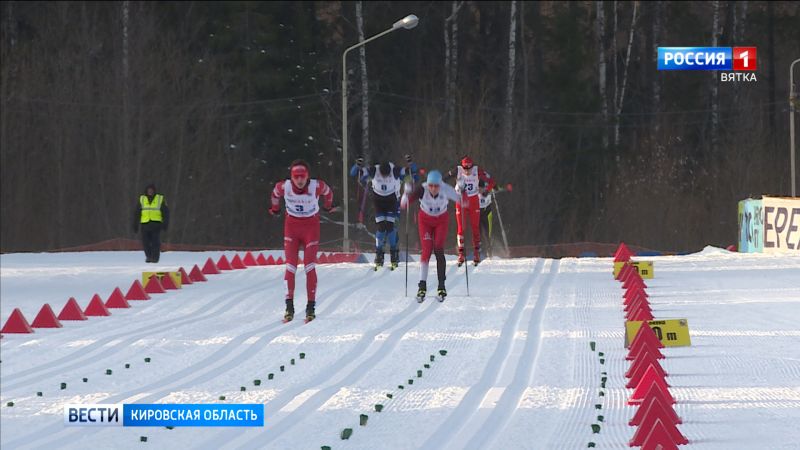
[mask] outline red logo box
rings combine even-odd
[[[757,47],[733,47],[733,71],[755,71],[757,67]]]

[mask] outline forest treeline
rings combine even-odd
[[[447,168],[467,153],[502,184],[513,183],[514,191],[497,195],[510,245],[620,241],[668,251],[700,250],[706,244],[725,246],[736,241],[737,201],[755,194],[789,195],[790,186],[788,131],[789,64],[800,56],[800,3],[736,1],[476,2],[241,2],[64,2],[4,1],[0,10],[0,251],[45,251],[131,235],[130,214],[143,187],[152,181],[166,197],[173,215],[166,240],[177,243],[281,247],[283,222],[267,218],[268,194],[291,160],[304,157],[313,166],[313,175],[332,184],[337,205],[342,203],[341,58],[345,48],[382,31],[409,13],[421,18],[416,29],[395,31],[351,53],[348,60],[349,164],[359,155],[374,163],[411,154],[422,168]],[[658,72],[656,62],[658,46],[757,46],[757,82],[720,82],[718,72]],[[324,221],[323,240],[330,246],[341,245],[341,227]],[[350,180],[350,221],[355,223],[359,208],[355,180]],[[369,235],[354,229],[351,235],[368,247]]]

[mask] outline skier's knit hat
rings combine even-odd
[[[430,185],[440,185],[442,182],[442,177],[441,173],[437,170],[430,170],[432,171],[428,172],[427,179],[427,184]]]

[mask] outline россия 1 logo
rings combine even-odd
[[[755,72],[757,68],[757,47],[658,47],[658,70],[686,70],[721,71],[720,81],[757,81]]]

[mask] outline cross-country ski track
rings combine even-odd
[[[298,269],[294,322],[283,324],[283,266],[257,266],[208,276],[209,281],[154,295],[150,301],[130,301],[131,309],[111,309],[112,316],[63,322],[63,329],[38,329],[32,334],[4,334],[0,344],[2,448],[157,448],[248,449],[252,448],[413,449],[585,448],[592,441],[600,448],[626,448],[635,428],[627,425],[636,408],[626,405],[631,389],[626,389],[622,289],[612,277],[611,258],[491,259],[470,268],[468,297],[464,270],[448,257],[446,302],[435,301],[435,261],[430,269],[428,298],[420,305],[414,299],[420,264],[409,264],[408,298],[404,296],[405,269],[372,271],[371,264],[318,264],[317,320],[304,325],[305,278]],[[800,337],[800,257],[744,255],[709,247],[692,255],[653,257],[657,277],[647,282],[655,317],[688,319],[693,346],[666,349],[663,362],[690,449],[796,448],[800,434],[800,351],[796,343]],[[46,301],[57,313],[71,295],[83,307],[95,292],[105,299],[115,286],[123,290],[153,266],[141,263],[141,252],[91,252],[62,254],[7,254],[0,256],[2,281],[1,319],[4,324],[14,308],[20,308],[30,322]],[[264,403],[266,422],[262,428],[180,428],[65,427],[61,408],[68,403],[218,403]],[[230,252],[165,252],[158,270],[187,269]],[[601,371],[609,379],[603,397],[599,397]],[[591,431],[599,413],[604,416],[601,433]],[[338,437],[343,428],[354,429],[348,441]],[[359,414],[369,414],[367,426],[359,426]],[[605,364],[599,364],[598,352],[605,353]]]

